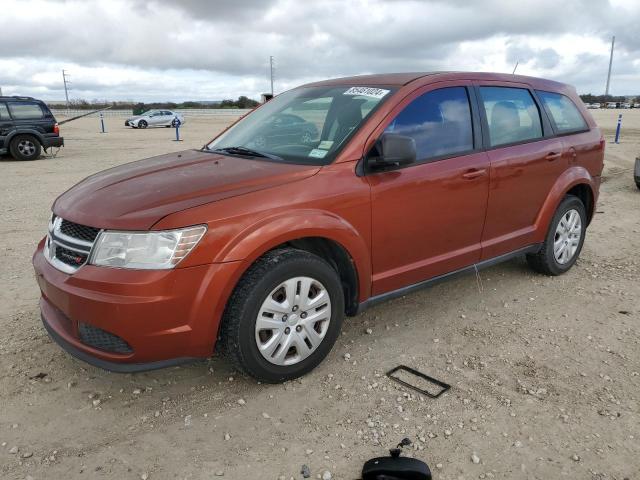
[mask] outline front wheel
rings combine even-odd
[[[148,124],[145,120],[140,120],[138,123],[138,128],[145,129],[147,128]]]
[[[340,332],[344,313],[344,298],[338,274],[330,265],[318,256],[295,249],[279,249],[267,253],[248,269],[236,287],[225,310],[220,331],[219,345],[222,351],[242,370],[262,382],[277,383],[297,378],[318,366],[330,351]]]
[[[572,195],[567,195],[560,204],[552,220],[544,243],[538,253],[527,255],[527,260],[532,269],[543,274],[555,276],[565,273],[573,266],[580,254],[584,241],[587,222],[585,207],[580,199]]]

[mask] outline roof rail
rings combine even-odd
[[[32,97],[28,96],[22,96],[14,95],[12,96],[0,96],[0,99],[10,99],[29,100],[36,100]]]

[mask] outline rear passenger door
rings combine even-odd
[[[388,171],[366,173],[371,187],[373,296],[384,293],[471,265],[479,260],[481,248],[480,243],[485,214],[489,182],[487,154],[482,151],[478,125],[479,119],[470,82],[442,82],[419,89],[397,105],[373,134],[377,138],[385,131],[412,137],[416,143],[417,163]]]
[[[563,143],[555,137],[548,120],[529,85],[507,82],[478,82],[476,87],[483,125],[483,139],[490,161],[490,185],[486,221],[482,238],[482,259],[488,259],[520,249],[534,243],[536,219],[555,181],[567,167],[567,156],[563,154]]]

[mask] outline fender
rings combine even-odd
[[[44,137],[42,133],[34,129],[28,128],[23,128],[17,127],[16,129],[12,130],[6,135],[4,139],[7,149],[13,137],[20,134],[29,134],[34,136],[39,140],[40,144],[44,146]]]
[[[560,203],[568,191],[575,186],[581,184],[588,184],[595,202],[596,197],[597,199],[595,181],[588,171],[584,167],[578,166],[573,166],[565,171],[558,178],[549,193],[535,221],[536,241],[543,242],[547,233],[549,224]],[[595,208],[594,204],[591,208]]]
[[[354,263],[359,282],[359,296],[361,300],[370,297],[371,279],[371,264],[368,243],[353,226],[342,218],[327,211],[311,209],[301,209],[291,212],[281,213],[265,218],[245,229],[229,241],[213,260],[214,263],[224,263],[242,260],[247,269],[257,259],[267,251],[283,243],[303,238],[314,237],[319,237],[334,241],[343,247]]]

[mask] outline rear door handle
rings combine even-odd
[[[553,161],[559,158],[560,158],[561,154],[560,152],[551,152],[547,154],[545,158],[549,161]]]
[[[474,169],[468,171],[461,176],[466,179],[474,179],[478,177],[483,176],[486,174],[486,169]]]

